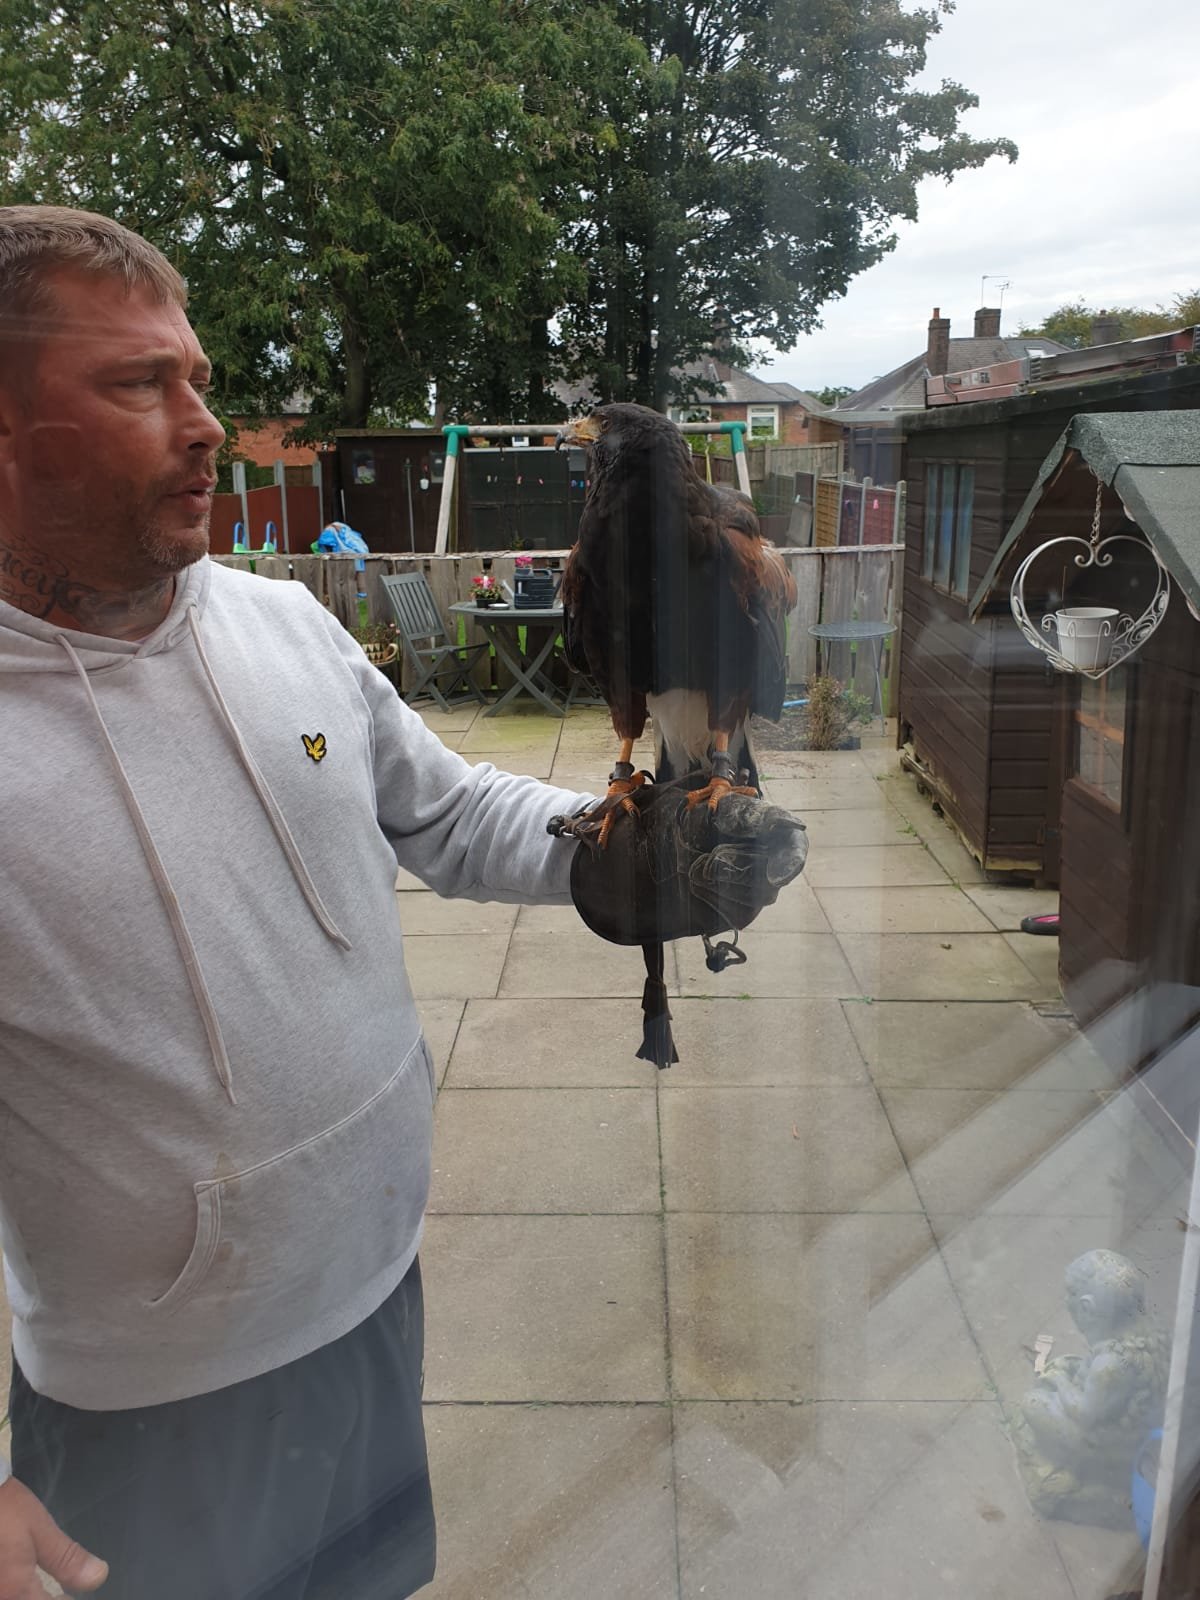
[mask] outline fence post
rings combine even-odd
[[[873,485],[873,481],[869,476],[862,480],[859,513],[858,543],[860,546],[864,543],[865,531],[866,511],[869,492]]]
[[[286,469],[284,461],[281,459],[274,462],[273,467],[274,482],[280,489],[282,535],[283,551],[290,554]]]

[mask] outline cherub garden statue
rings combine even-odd
[[[1103,1248],[1080,1256],[1068,1267],[1065,1280],[1068,1311],[1089,1346],[1087,1356],[1066,1355],[1049,1360],[1032,1388],[1015,1407],[1011,1420],[1022,1476],[1032,1505],[1045,1517],[1127,1529],[1131,1527],[1130,1492],[1132,1465],[1148,1430],[1161,1424],[1170,1351],[1166,1334],[1146,1312],[1142,1274],[1128,1259]]]

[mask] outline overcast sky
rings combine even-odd
[[[824,329],[754,370],[809,390],[840,383],[858,387],[922,351],[933,306],[952,319],[951,335],[971,335],[976,306],[998,303],[995,283],[981,302],[981,275],[1007,277],[1002,330],[1007,333],[1080,295],[1091,305],[1130,304],[1154,306],[1200,286],[1200,82],[1200,0],[960,0],[929,51],[929,84],[952,78],[980,97],[963,126],[976,137],[1008,136],[1021,148],[1015,165],[999,158],[946,184],[929,182],[920,191],[920,221],[902,227],[895,252],[852,282],[845,298],[824,308]]]

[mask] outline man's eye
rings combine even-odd
[[[157,377],[151,376],[151,377],[128,380],[122,383],[121,387],[135,389],[156,386],[158,382]]]

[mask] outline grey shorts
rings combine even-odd
[[[417,1262],[375,1315],[338,1341],[281,1369],[213,1393],[162,1405],[117,1412],[84,1412],[35,1393],[15,1363],[10,1401],[14,1474],[40,1497],[65,1532],[111,1565],[104,1600],[402,1600],[433,1579],[435,1534],[421,1406],[424,1310]]]

